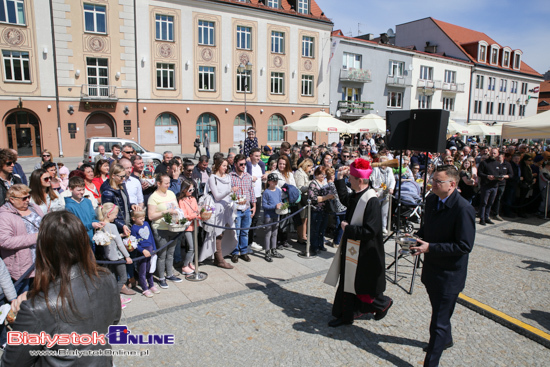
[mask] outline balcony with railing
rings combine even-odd
[[[404,88],[411,87],[412,85],[410,79],[411,78],[407,78],[404,76],[392,76],[388,75],[386,79],[386,85],[392,87],[399,87]]]
[[[81,86],[81,100],[90,101],[119,101],[116,93],[117,86],[103,85],[85,84]]]
[[[373,110],[372,106],[374,102],[350,101],[345,100],[343,101],[338,101],[337,108],[337,112],[339,112],[339,117],[343,118],[352,119],[356,119],[364,115],[368,114]]]
[[[355,68],[348,68],[346,69],[341,69],[340,74],[340,81],[347,81],[364,83],[368,83],[372,81],[371,74],[370,70]]]
[[[443,82],[442,87],[442,91],[456,93],[464,93],[465,89],[465,83],[453,83]]]
[[[437,81],[429,80],[419,79],[417,83],[417,87],[419,88],[434,89],[432,90],[438,89],[438,90],[442,88],[442,83],[441,81]]]

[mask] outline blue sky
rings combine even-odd
[[[359,27],[361,34],[372,33],[377,36],[391,28],[395,31],[395,25],[432,16],[436,19],[485,33],[500,44],[506,46],[523,51],[523,61],[542,74],[550,69],[550,0],[511,1],[507,0],[425,0],[421,1],[399,0],[374,1],[360,0],[316,0],[317,4],[334,23],[334,30],[341,29],[345,35],[357,36]]]

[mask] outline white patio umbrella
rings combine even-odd
[[[329,114],[322,111],[314,113],[303,119],[291,123],[284,126],[283,131],[311,132],[332,132],[345,133],[349,132],[349,125],[335,118]]]
[[[357,133],[368,133],[385,135],[386,131],[386,124],[385,120],[381,117],[375,114],[368,114],[364,116],[349,124],[350,132]]]
[[[453,120],[449,118],[449,121],[447,129],[447,133],[450,134],[454,134],[459,133],[463,135],[470,135],[469,132],[468,127],[464,125],[457,123]]]
[[[501,135],[502,127],[503,126],[489,126],[484,123],[485,122],[479,121],[472,121],[468,126],[468,131],[469,131],[468,135],[482,136],[491,135]]]

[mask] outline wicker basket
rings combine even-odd
[[[209,220],[212,216],[212,212],[205,212],[207,211],[200,213],[201,220],[205,221]]]
[[[287,207],[288,208],[280,209],[275,209],[275,212],[279,215],[285,215],[289,213],[289,208]]]
[[[190,225],[192,223],[188,221],[183,224],[170,224],[169,227],[169,231],[174,232],[181,232],[185,231]]]

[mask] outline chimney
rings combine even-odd
[[[367,34],[361,35],[360,35],[355,38],[366,40],[373,40],[374,38],[374,34],[370,33]]]
[[[380,35],[380,39],[379,43],[383,44],[387,44],[389,40],[389,38],[387,34],[385,33],[381,33]]]
[[[437,45],[430,45],[430,42],[428,41],[427,40],[425,48],[425,52],[432,53],[437,53]]]

